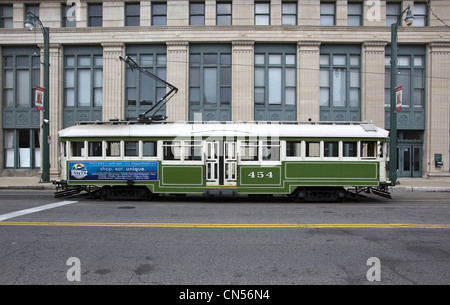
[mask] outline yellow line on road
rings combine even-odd
[[[387,229],[450,229],[450,224],[417,224],[411,223],[389,224],[225,224],[203,223],[114,223],[92,222],[26,222],[0,221],[0,226],[38,226],[61,227],[135,227],[158,228],[304,228],[308,229],[315,228],[364,228]]]

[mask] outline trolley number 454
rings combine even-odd
[[[257,172],[253,171],[249,173],[248,176],[249,177],[253,179],[261,179],[266,178],[273,179],[274,177],[273,172],[271,171],[266,173],[266,172],[259,171]]]

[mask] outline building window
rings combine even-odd
[[[78,121],[90,121],[101,120],[101,111],[103,98],[102,95],[103,86],[102,82],[103,78],[103,56],[101,47],[90,46],[88,47],[66,47],[64,58],[64,127],[72,126]]]
[[[40,85],[40,63],[39,48],[15,47],[3,47],[2,52],[2,88],[2,98],[3,102],[2,113],[3,143],[4,154],[3,155],[3,164],[5,168],[40,168],[40,162],[39,137],[40,113],[34,107],[35,87]]]
[[[13,28],[13,6],[11,5],[0,5],[0,28]]]
[[[38,17],[39,17],[39,5],[31,4],[25,4],[24,15],[24,19],[22,20],[26,20],[27,18],[26,16],[29,11]],[[39,28],[39,24],[37,20],[33,18],[31,21],[33,23],[34,27],[35,28]]]
[[[416,26],[421,27],[428,26],[428,7],[426,3],[419,3],[415,2],[414,5],[414,21],[413,25]]]
[[[216,9],[216,15],[217,13],[216,20],[216,24],[219,25],[232,25],[232,3],[230,2],[217,2]]]
[[[423,130],[425,127],[425,111],[426,95],[425,91],[426,71],[426,48],[423,46],[405,45],[398,49],[397,62],[398,71],[397,76],[397,86],[402,86],[402,108],[397,115],[397,125],[399,130],[404,129],[410,129]],[[390,124],[391,83],[391,48],[386,46],[385,69],[385,117],[386,127],[389,128]]]
[[[190,119],[194,118],[195,113],[202,113],[202,120],[216,120],[225,121],[231,119],[231,49],[229,45],[194,45],[190,48],[189,87],[189,95]]]
[[[155,26],[166,26],[167,24],[167,4],[165,3],[152,3],[152,25]]]
[[[320,25],[325,26],[334,26],[336,23],[335,13],[336,9],[336,4],[333,2],[321,2],[320,7]]]
[[[282,5],[282,25],[296,25],[297,23],[297,3],[295,2],[283,2]]]
[[[140,24],[140,3],[125,3],[125,26],[139,26]]]
[[[4,130],[4,152],[5,158],[4,163],[4,167],[17,169],[22,168],[28,168],[35,169],[40,167],[40,129],[15,129],[13,130]]]
[[[268,46],[258,45],[255,49],[254,96],[255,110],[255,120],[280,121],[291,120],[295,120],[296,98],[296,76],[296,52],[294,46]]]
[[[394,23],[396,23],[398,22],[398,18],[401,12],[401,2],[395,2],[389,3],[390,2],[386,3],[386,26],[390,26]],[[399,25],[401,25],[401,20],[400,18]]]
[[[3,106],[6,108],[27,108],[31,109],[34,108],[33,100],[34,100],[35,89],[40,83],[40,66],[39,49],[36,49],[33,55],[18,54],[16,55],[7,55],[3,56]]]
[[[126,71],[126,85],[125,106],[127,119],[136,119],[139,115],[147,111],[159,101],[166,93],[166,86],[135,69],[131,69],[128,65]],[[166,79],[166,47],[154,45],[152,46],[136,46],[127,46],[127,55],[130,57],[143,68],[156,75],[162,79]],[[162,107],[159,112],[154,114],[165,114],[165,107]]]
[[[361,96],[361,87],[360,83],[361,73],[361,63],[360,46],[330,46],[321,46],[320,65],[320,96],[321,120],[330,121],[356,121],[360,120]]]
[[[406,108],[415,107],[422,108],[424,107],[425,87],[425,56],[423,55],[409,54],[411,55],[398,55],[398,63],[397,86],[402,86],[402,107]],[[390,107],[391,95],[390,91],[391,87],[391,81],[390,56],[386,56],[385,95],[385,107]]]
[[[202,2],[193,2],[189,4],[190,24],[191,25],[205,25],[205,4]]]
[[[72,5],[62,4],[61,11],[62,15],[61,22],[61,26],[64,27],[76,27],[76,9],[75,11],[76,6],[75,1]]]
[[[101,27],[102,25],[102,18],[103,12],[102,5],[101,3],[99,4],[88,4],[88,26],[91,27]]]
[[[268,2],[256,2],[255,5],[255,25],[270,25],[270,3]]]
[[[348,26],[362,26],[363,24],[363,3],[361,2],[349,2],[348,5]]]

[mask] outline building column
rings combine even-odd
[[[232,73],[232,121],[254,121],[254,41],[232,41],[232,62],[233,66]]]
[[[372,122],[377,126],[383,128],[385,127],[385,95],[385,47],[388,42],[380,41],[368,41],[363,43],[363,49],[361,61],[361,117],[362,121]]]
[[[320,42],[299,41],[297,47],[298,54],[297,67],[298,74],[297,107],[297,121],[306,121],[310,120],[315,121],[320,121]]]
[[[63,102],[62,104],[63,99],[62,95],[63,89],[63,58],[61,45],[57,44],[50,44],[49,51],[50,58],[49,59],[49,108],[49,139],[42,139],[42,141],[49,141],[50,178],[54,179],[58,177],[60,173],[59,156],[60,154],[58,136],[58,131],[63,127]],[[42,112],[41,114],[41,123],[42,121]],[[42,134],[42,128],[41,130],[41,136]]]
[[[124,56],[124,44],[120,43],[102,43],[103,51],[103,88],[102,121],[108,121],[111,119],[118,119],[123,120],[125,115],[124,113],[125,107],[124,89],[125,83],[124,77],[125,73],[125,64],[122,62],[118,62],[118,56]]]
[[[426,88],[428,88],[427,96],[425,104],[426,108],[426,126],[424,138],[423,157],[423,169],[424,175],[433,176],[449,176],[449,146],[450,142],[449,135],[450,126],[449,121],[449,115],[450,111],[449,100],[450,84],[448,78],[450,74],[450,42],[437,42],[429,44],[427,52],[428,54],[427,63],[428,63]],[[435,167],[435,154],[442,154],[443,167]]]
[[[189,43],[186,41],[179,41],[177,42],[167,42],[167,82],[178,88],[178,92],[173,97],[166,105],[166,114],[168,117],[168,121],[183,121],[188,120],[188,115],[189,105],[188,101],[189,97],[189,85],[188,81],[189,69]]]

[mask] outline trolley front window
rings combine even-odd
[[[256,141],[244,141],[246,142],[242,142],[241,149],[241,160],[244,161],[257,161],[259,160],[258,149],[258,142]]]
[[[306,157],[320,157],[320,142],[316,141],[318,142],[306,142]]]
[[[185,141],[184,144],[184,158],[185,160],[198,161],[202,159],[202,142],[200,141]]]
[[[102,142],[100,141],[97,141],[93,142],[89,142],[88,145],[89,149],[88,154],[89,157],[95,157],[102,156]]]
[[[71,153],[72,157],[84,157],[85,155],[84,141],[74,141],[76,142],[71,142]]]
[[[301,142],[299,141],[287,141],[286,144],[286,157],[301,157]]]
[[[125,156],[134,157],[132,156],[137,156],[139,155],[138,151],[139,145],[138,146],[138,141],[125,141]]]
[[[166,160],[175,160],[180,161],[181,159],[181,141],[164,141],[163,144],[163,159]]]
[[[280,161],[280,142],[278,141],[263,141],[262,144],[262,149],[263,147],[262,154],[262,160],[265,161]]]
[[[106,144],[106,156],[109,157],[120,157],[120,141],[107,141]]]
[[[142,142],[143,148],[143,156],[146,157],[152,157],[157,156],[157,142],[155,141],[144,141]]]
[[[363,142],[365,141],[361,142],[361,157],[364,158],[375,158],[376,156],[376,152],[377,142],[371,141]]]

